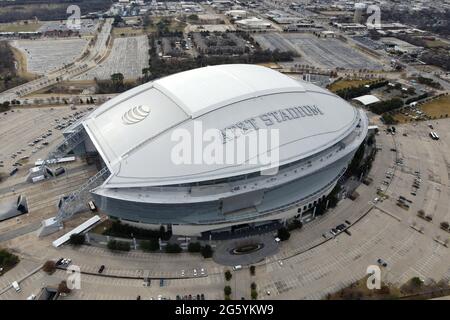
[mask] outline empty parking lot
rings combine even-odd
[[[300,61],[317,67],[332,69],[338,67],[348,69],[368,69],[375,70],[383,68],[380,64],[336,38],[319,38],[311,34],[305,33],[265,33],[253,36],[263,49],[286,51],[293,51],[301,55]]]
[[[120,38],[115,39],[110,53],[106,60],[94,68],[76,78],[78,80],[91,80],[95,78],[100,79],[110,79],[111,75],[115,73],[122,73],[125,79],[135,79],[142,76],[142,69],[148,66],[149,57],[148,52],[149,47],[147,38],[144,34],[143,36]]]
[[[40,40],[16,40],[11,42],[11,44],[22,52],[26,57],[28,72],[39,74],[45,74],[72,62],[81,55],[88,42],[86,39],[60,39],[56,40],[48,39],[44,39]]]

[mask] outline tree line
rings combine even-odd
[[[36,18],[45,21],[67,19],[68,15],[66,11],[69,5],[76,5],[80,7],[82,15],[91,12],[107,10],[111,5],[113,1],[109,0],[17,0],[13,1],[0,1],[0,23],[14,22],[20,20],[31,20]]]

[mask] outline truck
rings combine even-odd
[[[45,180],[45,176],[44,175],[40,175],[32,178],[32,182],[34,183]]]
[[[13,288],[17,291],[15,292],[20,292],[21,290],[21,289],[17,281],[15,281],[13,282],[12,283]]]

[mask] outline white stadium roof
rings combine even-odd
[[[194,121],[201,121],[204,130],[212,128],[221,130],[249,119],[254,119],[261,128],[265,127],[261,117],[274,112],[273,123],[269,128],[279,129],[280,141],[280,165],[304,158],[326,149],[347,136],[357,125],[358,113],[355,108],[339,97],[321,88],[306,82],[299,82],[274,70],[254,65],[222,65],[197,69],[176,74],[139,86],[110,100],[89,115],[83,124],[92,141],[112,173],[103,186],[105,188],[154,186],[176,184],[217,179],[258,171],[259,166],[248,164],[248,156],[243,163],[231,165],[223,164],[188,164],[177,165],[171,161],[171,151],[178,142],[172,141],[171,136],[174,129],[185,129],[194,136]],[[320,116],[303,116],[293,121],[278,121],[278,116],[285,110],[304,106],[314,106],[320,109]]]
[[[376,96],[372,95],[364,95],[359,97],[354,98],[352,99],[358,101],[361,103],[365,106],[381,101]]]

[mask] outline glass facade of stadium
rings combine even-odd
[[[231,231],[237,227],[254,227],[268,224],[277,225],[282,224],[293,218],[309,221],[314,214],[314,207],[328,195],[345,172],[357,149],[367,135],[367,119],[363,113],[359,126],[344,139],[327,149],[315,155],[280,167],[278,173],[273,176],[261,176],[259,172],[225,179],[182,185],[121,189],[108,189],[107,194],[101,189],[98,194],[93,189],[93,196],[97,206],[111,217],[119,219],[125,223],[144,228],[158,228],[162,225],[179,235],[199,235],[211,232]],[[260,189],[256,188],[234,195],[221,197],[217,196],[215,200],[202,202],[202,196],[211,196],[215,187],[232,184],[234,190],[242,190],[253,183],[265,184],[276,181],[274,186]],[[157,198],[160,193],[174,194],[174,201],[170,203],[151,202],[152,198]],[[177,194],[189,195],[194,201],[176,202]],[[290,180],[283,183],[283,179]]]

